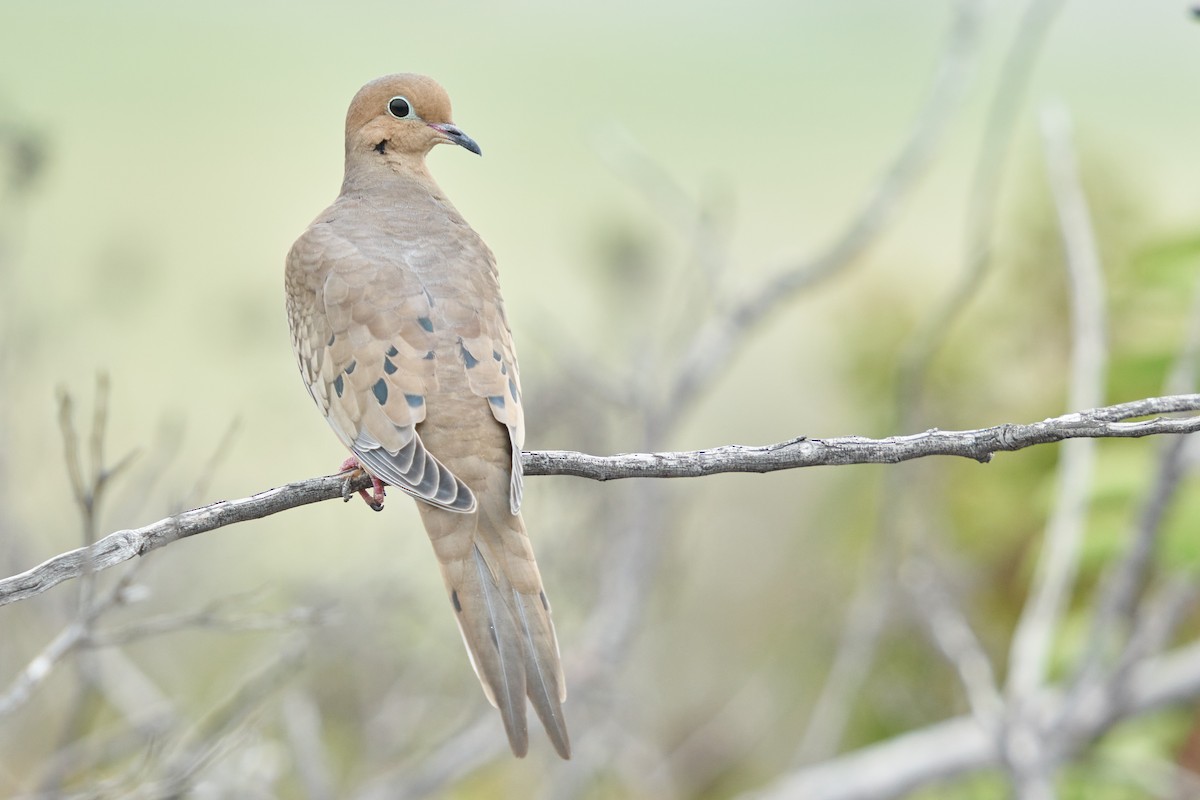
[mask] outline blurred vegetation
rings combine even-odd
[[[456,203],[497,252],[522,361],[532,448],[615,452],[646,448],[645,420],[625,394],[670,351],[688,323],[823,244],[839,229],[912,119],[949,14],[948,4],[754,2],[734,9],[622,2],[588,10],[536,1],[502,13],[480,3],[402,7],[384,4],[162,4],[14,3],[0,12],[12,36],[0,56],[0,574],[11,575],[81,542],[78,510],[68,497],[54,397],[62,386],[87,410],[97,372],[111,375],[108,452],[140,452],[100,508],[100,532],[145,524],[176,510],[332,471],[343,456],[299,388],[282,313],[282,254],[338,187],[343,107],[362,81],[389,71],[426,70],[450,88],[458,123],[484,146],[483,162],[434,153],[431,167]],[[662,550],[639,584],[647,593],[609,683],[572,698],[567,710],[580,760],[560,765],[538,743],[527,760],[467,758],[459,770],[442,747],[478,727],[471,754],[503,739],[467,665],[415,514],[400,497],[381,516],[333,503],[198,537],[147,557],[97,630],[107,634],[160,619],[167,631],[118,647],[85,648],[56,667],[26,705],[0,722],[0,796],[105,796],[318,797],[323,770],[329,797],[355,796],[391,774],[418,796],[732,797],[791,770],[858,585],[878,548],[927,546],[1003,678],[1010,638],[1025,599],[1053,495],[1058,448],[1042,446],[980,464],[947,461],[676,481],[654,488]],[[1160,394],[1188,330],[1200,260],[1195,144],[1200,110],[1179,100],[1179,77],[1200,71],[1194,37],[1181,4],[1091,4],[1063,12],[1031,89],[1005,179],[990,276],[946,334],[921,399],[920,424],[951,430],[1063,414],[1069,345],[1062,247],[1029,114],[1049,95],[1071,108],[1108,290],[1111,403]],[[897,361],[960,268],[965,188],[1002,42],[1016,13],[995,9],[971,99],[931,174],[871,252],[757,330],[721,379],[680,414],[662,447],[684,449],[822,435],[911,433],[894,429]],[[600,577],[639,488],[561,478],[527,480],[526,509],[573,685],[586,683],[606,654],[587,651],[594,613],[613,601]],[[908,608],[894,609],[837,749],[850,750],[968,711],[958,680]],[[1178,708],[1121,724],[1057,779],[1062,798],[1152,797],[1167,766],[1197,767],[1195,709]],[[1078,591],[1054,656],[1060,671],[1085,645],[1091,589],[1126,542],[1162,441],[1100,442]],[[0,693],[74,617],[81,589],[78,581],[0,611]],[[1165,570],[1200,566],[1200,493],[1187,475],[1155,557]],[[1007,797],[1004,776],[984,774],[915,793],[921,799]],[[913,493],[900,508],[881,508],[885,470],[903,470]],[[903,541],[881,545],[874,530],[889,513],[902,516]],[[1177,634],[1182,642],[1200,633],[1195,609]],[[104,573],[95,582],[100,597],[122,578]],[[713,262],[728,265],[706,301]],[[586,753],[624,741],[608,760]]]

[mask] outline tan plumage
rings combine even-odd
[[[425,166],[425,155],[438,143],[456,143],[478,154],[480,148],[451,122],[449,98],[439,85],[425,76],[405,74],[383,77],[364,86],[351,102],[346,121],[346,171],[341,193],[296,242],[288,255],[285,281],[292,340],[306,387],[336,434],[373,476],[417,498],[471,661],[489,700],[500,709],[513,753],[523,757],[528,747],[525,697],[529,696],[559,755],[568,759],[570,748],[561,705],[567,695],[550,610],[519,510],[521,499],[520,451],[524,428],[517,364],[492,253],[441,192]]]

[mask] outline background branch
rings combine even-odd
[[[990,95],[985,126],[967,190],[965,206],[965,247],[953,282],[931,314],[926,314],[900,351],[894,390],[893,420],[896,427],[912,430],[920,424],[931,365],[982,286],[993,264],[993,239],[999,200],[1021,110],[1049,30],[1062,5],[1061,0],[1029,0],[1006,49],[1000,77]],[[920,482],[911,472],[892,470],[885,476],[878,514],[862,572],[833,661],[797,755],[802,763],[834,753],[874,663],[876,651],[898,598],[910,600],[919,615],[945,617],[945,610],[928,609],[926,602],[942,592],[934,586],[942,579],[929,560],[932,539],[921,533],[929,528],[928,520],[910,530],[897,510],[915,506],[932,508],[922,500]],[[898,596],[896,573],[928,575],[929,590]],[[964,617],[957,627],[961,644],[970,649],[981,649]],[[980,694],[977,680],[963,686],[970,700]],[[977,672],[960,662],[955,665],[961,679]],[[854,664],[852,669],[836,672],[837,665]],[[945,656],[944,642],[935,642]]]
[[[992,732],[980,727],[973,716],[962,716],[903,734],[882,742],[794,772],[760,791],[743,795],[744,800],[782,800],[799,797],[808,800],[884,800],[901,796],[915,788],[946,781],[973,771],[1002,766],[1004,754]],[[1120,708],[1123,717],[1137,717],[1200,695],[1200,644],[1194,644],[1142,662],[1133,671]],[[1073,706],[1064,703],[1065,694],[1058,688],[1044,689],[1035,698],[1050,716],[1071,715]],[[1112,721],[1112,716],[1098,715],[1077,721],[1076,733],[1085,743],[1104,733]],[[1058,751],[1059,761],[1068,754]]]
[[[1031,590],[1014,634],[1010,652],[1007,689],[1009,700],[1006,745],[1011,778],[1019,797],[1029,800],[1053,798],[1053,772],[1045,757],[1050,748],[1042,733],[1042,707],[1033,701],[1048,669],[1052,648],[1077,576],[1095,463],[1095,441],[1081,438],[1064,444],[1058,468],[1055,504],[1046,527],[1045,540]],[[1042,111],[1042,128],[1046,165],[1064,247],[1070,312],[1071,348],[1067,403],[1074,407],[1102,402],[1108,361],[1106,337],[1104,280],[1089,209],[1080,184],[1067,111],[1055,104]]]

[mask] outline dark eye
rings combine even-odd
[[[388,111],[392,116],[402,119],[416,117],[408,100],[402,96],[398,96],[392,98],[388,103]]]

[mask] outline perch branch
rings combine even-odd
[[[936,455],[954,455],[987,463],[993,454],[1077,438],[1127,438],[1200,432],[1200,416],[1166,418],[1154,415],[1200,410],[1200,393],[1150,398],[1069,414],[1029,424],[1007,424],[970,431],[943,431],[935,429],[916,434],[878,439],[854,436],[819,439],[800,438],[761,447],[733,445],[691,452],[640,453],[600,456],[568,451],[531,451],[522,454],[526,475],[568,475],[593,479],[694,477],[730,472],[766,472],[803,467],[900,462]],[[23,600],[91,570],[98,572],[181,539],[231,524],[262,518],[288,509],[344,496],[346,476],[334,475],[294,482],[241,499],[218,502],[168,517],[140,528],[117,531],[100,539],[90,548],[79,548],[54,557],[25,572],[0,580],[0,605]],[[371,486],[366,477],[350,480],[350,492]],[[1149,416],[1154,418],[1130,423],[1124,420]]]

